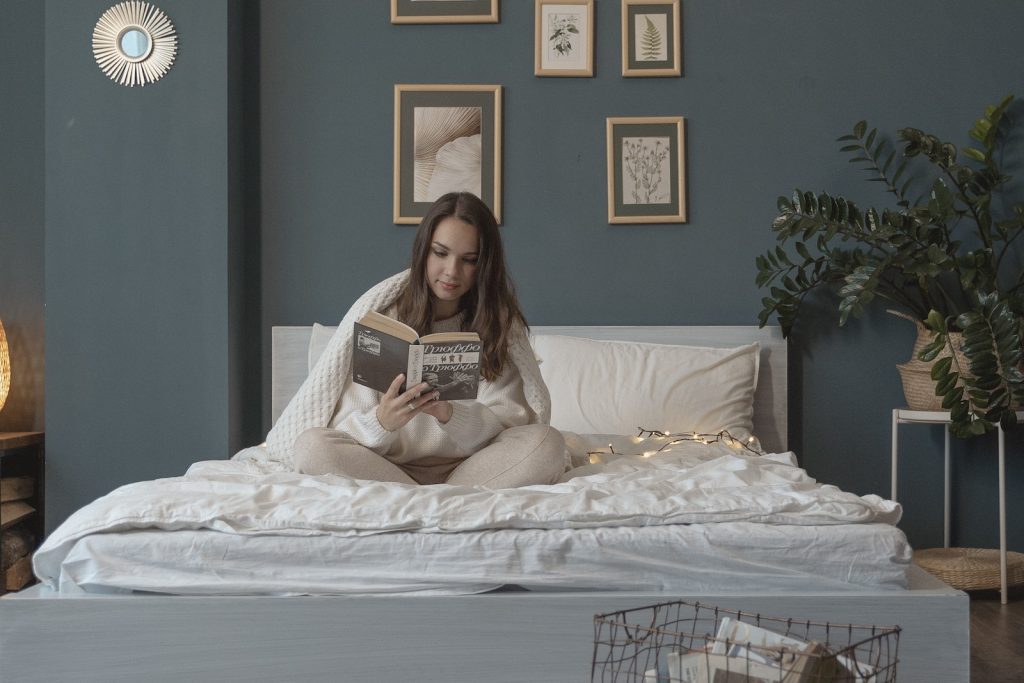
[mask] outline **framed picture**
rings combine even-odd
[[[394,223],[417,225],[434,200],[449,191],[468,191],[479,196],[501,223],[502,111],[502,87],[498,85],[395,85],[394,177]]]
[[[681,75],[681,44],[682,40],[680,10],[680,0],[622,0],[621,10],[622,24],[622,75],[629,77],[677,77]]]
[[[498,0],[391,0],[391,23],[400,24],[463,23],[495,23],[499,22]]]
[[[535,0],[535,76],[593,77],[594,25],[594,0]]]
[[[607,119],[608,223],[684,223],[687,219],[685,188],[685,119],[681,117],[620,117]]]

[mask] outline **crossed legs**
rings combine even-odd
[[[452,461],[432,467],[418,467],[413,463],[407,470],[359,444],[340,431],[329,428],[310,429],[299,435],[293,449],[296,468],[301,472],[309,474],[341,474],[358,479],[396,482],[408,484],[445,482],[455,485],[508,488],[537,484],[550,484],[557,481],[564,469],[564,441],[561,433],[547,425],[527,425],[506,429],[480,451],[460,461]]]

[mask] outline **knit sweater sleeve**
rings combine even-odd
[[[530,420],[529,408],[525,397],[522,378],[513,364],[509,363],[502,375],[492,382],[480,381],[477,399],[472,401],[452,401],[453,411],[451,418],[442,427],[446,434],[465,453],[474,453],[505,429],[528,424]]]
[[[380,399],[379,392],[353,382],[348,378],[331,426],[347,434],[360,444],[377,452],[385,452],[397,439],[397,433],[387,431],[380,425],[376,412]]]

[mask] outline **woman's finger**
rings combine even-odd
[[[422,382],[410,388],[400,396],[398,398],[406,403],[413,403],[429,386],[427,382]]]
[[[388,398],[393,398],[397,397],[405,376],[404,374],[399,374],[394,379],[388,389],[383,395]]]

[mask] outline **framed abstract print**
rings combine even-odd
[[[498,85],[395,85],[394,175],[394,223],[417,224],[435,199],[451,191],[468,191],[480,197],[501,223],[502,113],[502,87]]]
[[[495,23],[499,22],[498,0],[391,0],[391,23],[396,24],[476,23]]]

